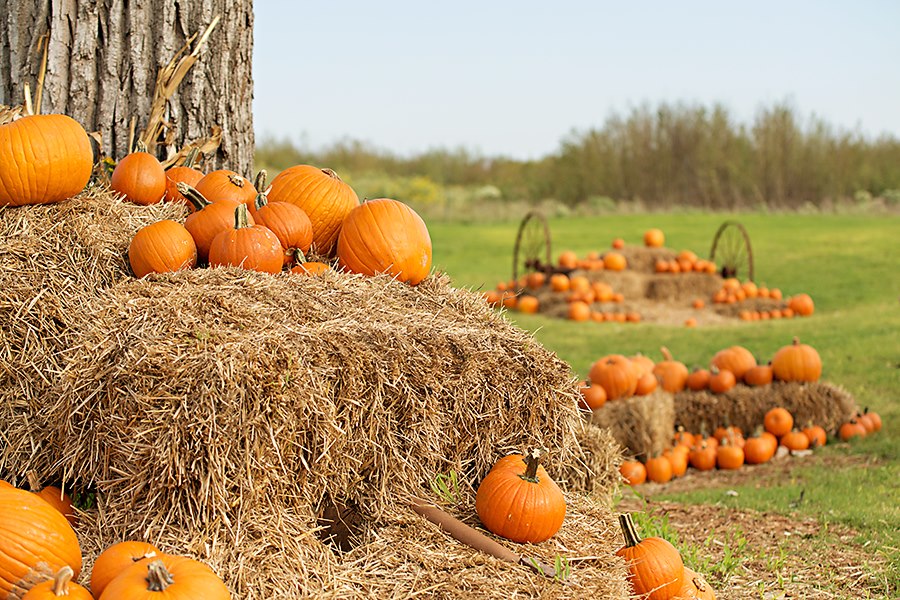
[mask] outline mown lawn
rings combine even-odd
[[[881,433],[850,445],[838,445],[822,450],[824,460],[798,466],[783,480],[766,480],[763,486],[751,480],[726,496],[714,483],[664,498],[685,503],[708,503],[788,514],[795,511],[822,521],[853,527],[873,552],[885,555],[895,591],[900,587],[900,334],[900,219],[896,216],[769,214],[654,214],[555,219],[550,222],[554,255],[567,248],[581,255],[591,250],[606,250],[614,237],[623,237],[627,243],[639,243],[646,228],[659,226],[666,234],[668,248],[690,249],[706,257],[716,228],[726,219],[738,219],[749,231],[755,256],[757,281],[783,290],[787,295],[806,291],[816,301],[816,313],[810,318],[746,323],[736,321],[722,326],[690,328],[652,324],[577,323],[509,312],[508,317],[573,366],[573,376],[584,377],[592,361],[607,353],[644,353],[659,360],[659,347],[666,344],[687,366],[706,364],[717,349],[734,344],[744,345],[760,356],[769,357],[795,335],[818,349],[823,361],[823,379],[846,387],[861,404],[881,413],[885,426]],[[435,267],[447,273],[457,286],[485,290],[510,277],[517,222],[478,224],[429,223],[434,245]],[[829,455],[862,454],[867,460],[829,461]],[[794,502],[804,489],[804,502]]]

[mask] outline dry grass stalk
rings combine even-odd
[[[674,431],[676,410],[673,395],[661,389],[657,389],[651,394],[644,396],[634,396],[607,402],[599,409],[594,411],[590,420],[596,426],[610,430],[613,436],[630,455],[643,458],[657,455],[670,445]]]

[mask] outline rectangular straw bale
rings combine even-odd
[[[601,408],[593,411],[591,422],[599,427],[608,429],[629,455],[641,458],[653,456],[660,453],[671,444],[675,422],[675,407],[673,395],[659,388],[652,393],[645,396],[635,396],[606,402]]]

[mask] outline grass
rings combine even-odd
[[[726,496],[723,489],[700,489],[668,498],[684,503],[709,503],[788,514],[795,512],[816,517],[823,524],[837,523],[854,528],[872,551],[886,555],[895,589],[900,589],[900,401],[900,277],[897,270],[900,218],[889,216],[755,213],[736,216],[720,214],[657,214],[555,219],[550,222],[554,256],[568,248],[582,255],[591,250],[605,250],[615,236],[639,244],[644,230],[656,226],[666,231],[668,248],[693,250],[704,257],[720,222],[735,217],[747,228],[752,241],[758,282],[782,289],[786,295],[808,292],[816,302],[816,312],[811,318],[734,324],[693,329],[652,324],[577,323],[509,312],[508,317],[571,365],[574,376],[584,377],[593,361],[608,353],[634,354],[640,351],[659,360],[659,346],[666,345],[687,365],[706,364],[717,349],[736,343],[747,347],[756,354],[767,358],[794,336],[817,348],[823,360],[823,379],[840,384],[853,393],[859,404],[881,413],[885,425],[881,433],[848,446],[828,447],[820,452],[824,460],[792,470],[788,479],[738,487],[736,496]],[[430,223],[436,268],[447,273],[457,286],[485,290],[510,277],[517,222],[470,225]],[[858,456],[859,460],[833,462],[828,457],[840,459],[844,455]],[[804,490],[803,502],[792,505]]]

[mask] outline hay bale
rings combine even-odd
[[[710,433],[718,426],[734,425],[740,427],[748,435],[763,424],[765,412],[780,405],[790,411],[799,426],[805,426],[809,423],[820,425],[833,434],[841,424],[856,414],[858,408],[852,395],[840,386],[821,381],[816,383],[776,382],[766,386],[753,387],[740,384],[725,394],[713,394],[707,391],[682,391],[675,395],[674,401],[677,424],[684,426],[688,431],[699,432],[704,429]]]
[[[627,245],[618,251],[626,258],[630,270],[646,274],[650,274],[655,273],[655,265],[658,260],[670,261],[676,258],[677,254],[674,250],[667,248],[648,247],[639,245]]]
[[[721,288],[722,280],[717,274],[693,273],[667,274],[655,274],[649,277],[646,297],[659,301],[682,301],[689,302],[696,298],[701,298],[707,301]]]
[[[33,469],[45,480],[54,458],[46,436],[42,435],[50,426],[44,410],[52,388],[65,363],[64,351],[77,345],[76,322],[108,287],[131,277],[126,255],[131,238],[140,227],[167,218],[183,218],[186,209],[178,205],[164,204],[141,206],[119,200],[105,187],[90,186],[79,196],[59,204],[0,208],[0,319],[4,323],[0,335],[0,419],[5,425],[0,434],[0,477],[22,483],[25,471]],[[10,435],[23,430],[32,431],[30,436]]]
[[[642,298],[646,297],[648,288],[648,276],[644,273],[629,269],[622,271],[610,271],[606,270],[590,271],[579,271],[576,273],[585,275],[591,281],[598,281],[608,283],[616,293],[621,293],[626,299],[631,298]]]
[[[598,410],[593,411],[591,422],[599,427],[608,429],[619,443],[630,455],[643,458],[653,456],[660,453],[671,444],[675,422],[675,406],[672,394],[661,389],[657,389],[651,394],[644,396],[635,396],[607,402]]]
[[[596,426],[589,419],[585,419],[584,426],[577,434],[580,445],[584,452],[584,463],[568,467],[562,475],[560,482],[562,488],[587,492],[591,497],[610,500],[611,496],[618,488],[621,478],[618,470],[623,458],[620,445],[609,429]]]
[[[710,307],[718,314],[727,317],[738,317],[741,312],[745,310],[754,311],[769,311],[777,309],[782,310],[788,307],[788,301],[769,298],[760,298],[756,297],[731,304],[715,304]]]

